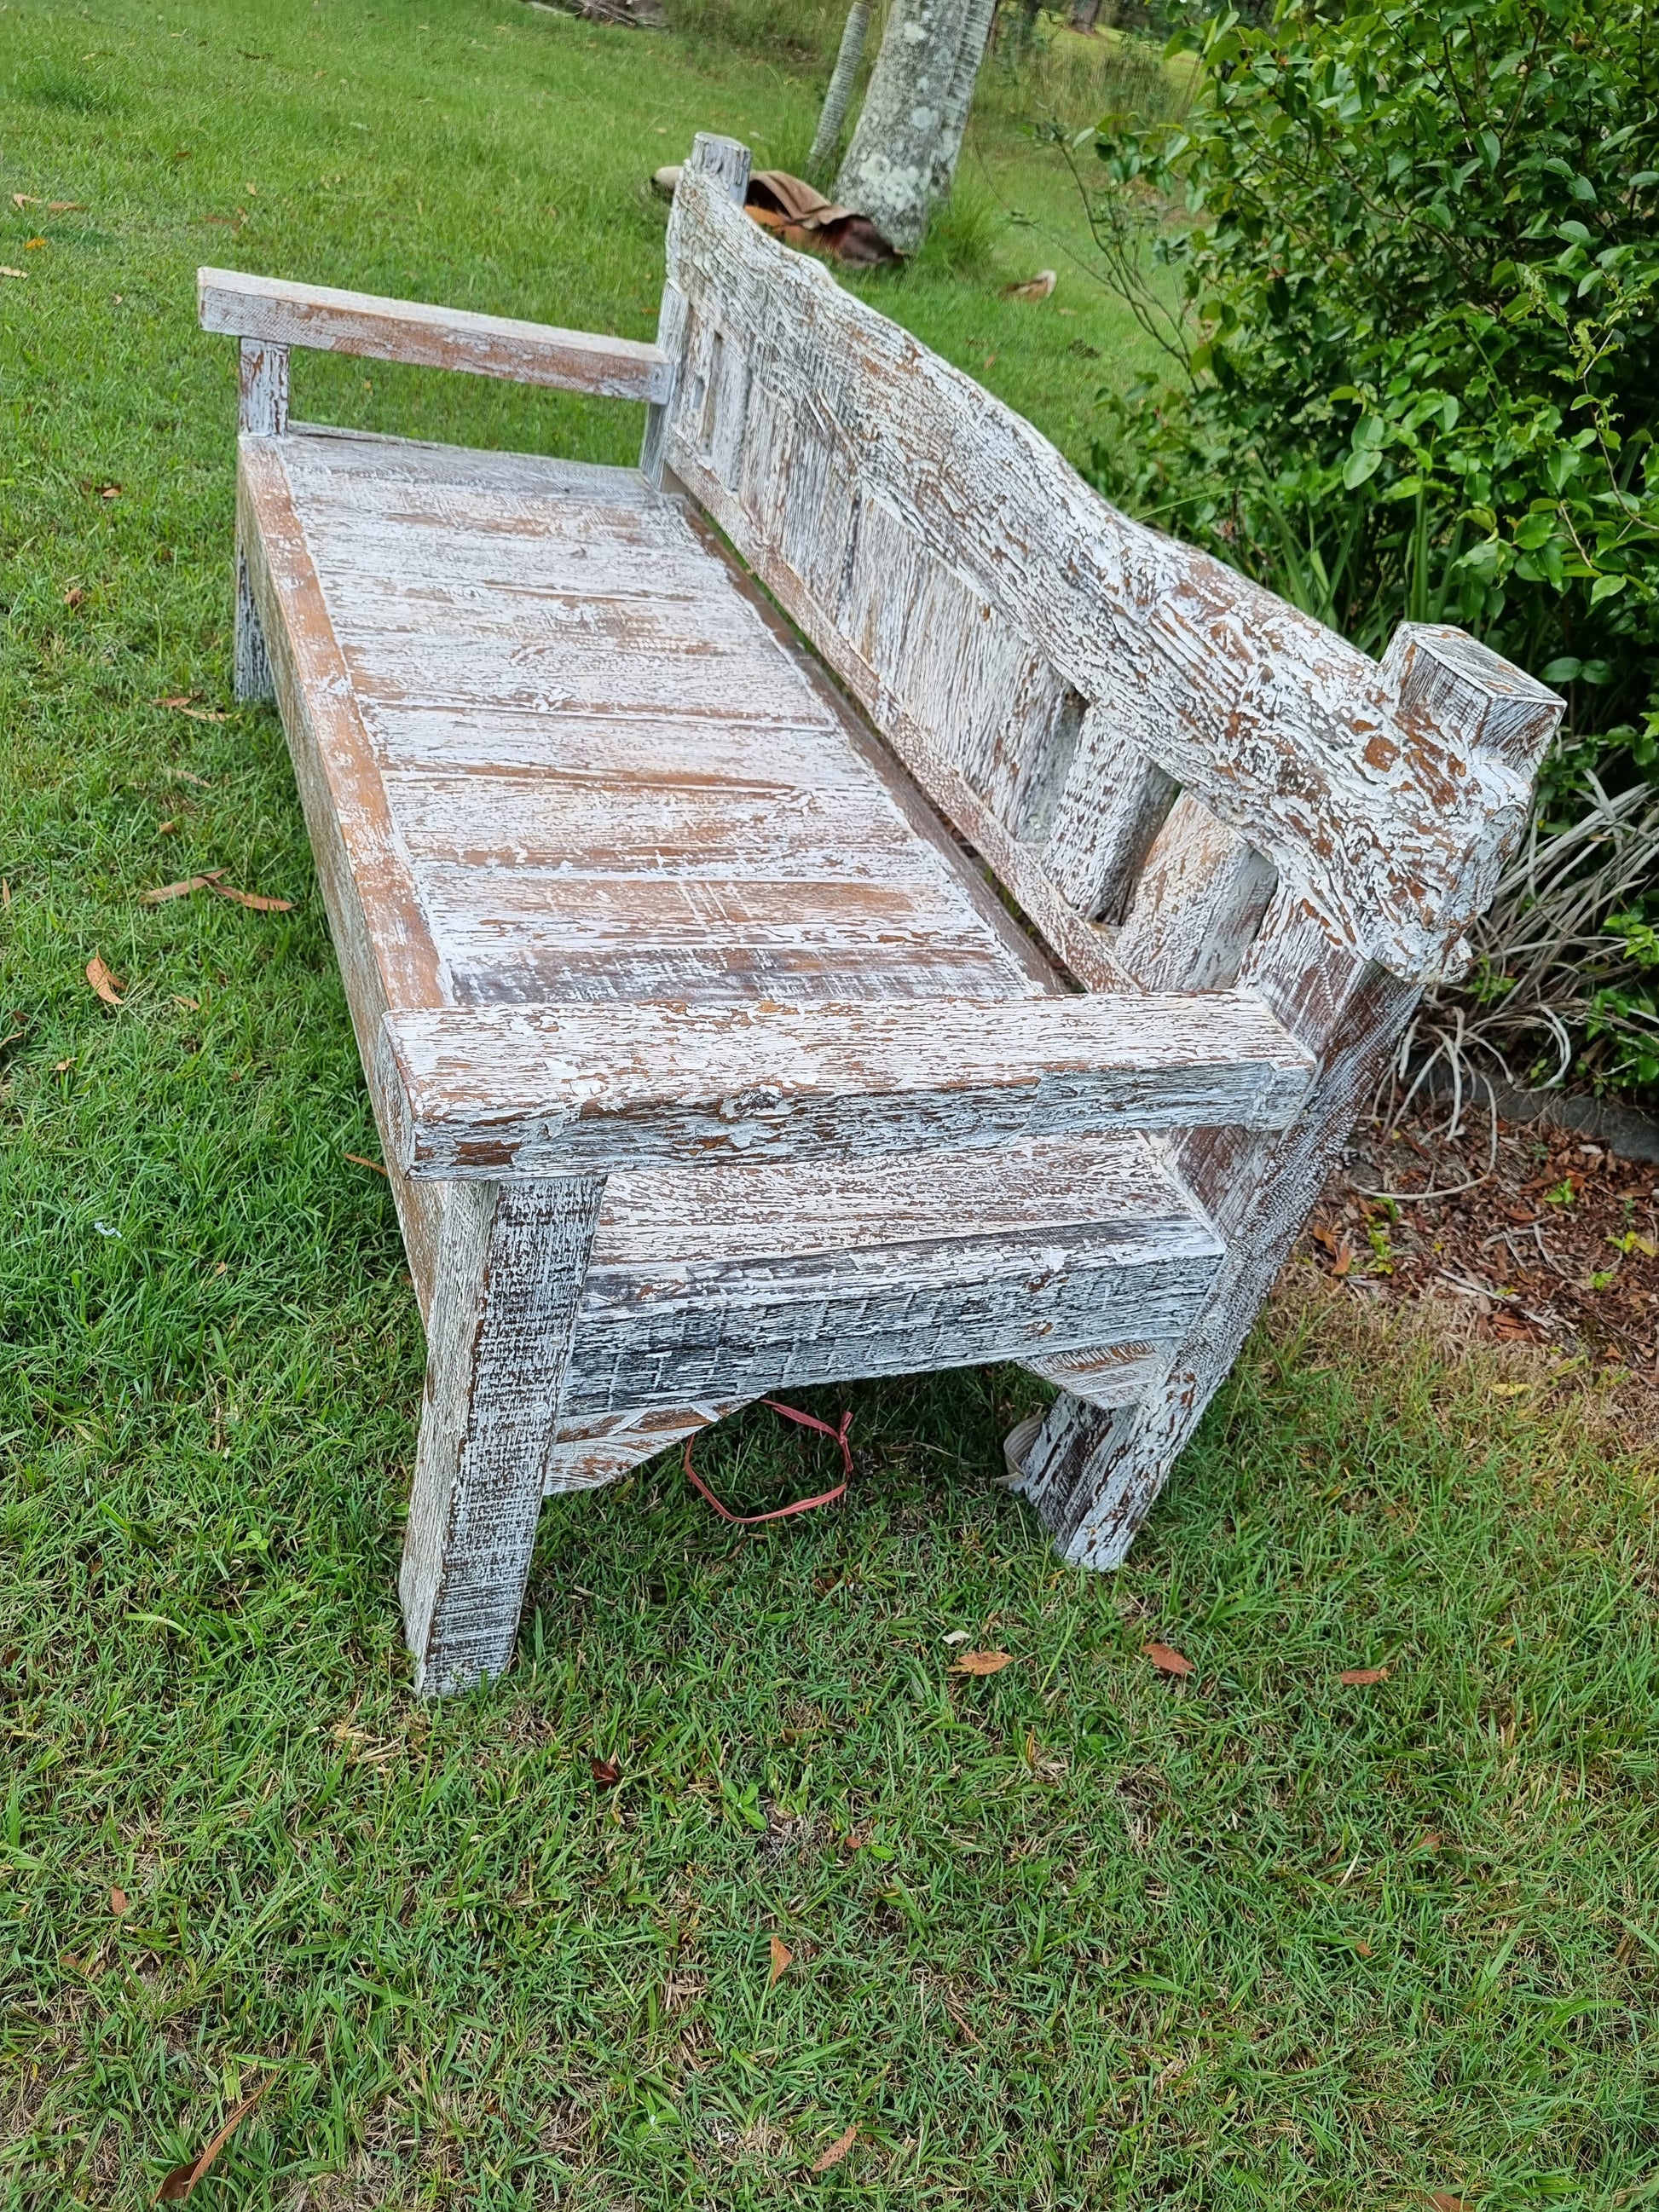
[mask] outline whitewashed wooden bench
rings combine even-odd
[[[1018,1443],[1024,1489],[1072,1562],[1117,1564],[1255,1316],[1333,1157],[1425,981],[1451,971],[1519,830],[1559,702],[1456,630],[1406,626],[1380,665],[1238,574],[1109,509],[1026,422],[743,216],[745,149],[702,137],[674,198],[659,343],[645,345],[204,270],[202,323],[241,340],[236,683],[281,708],[427,1330],[429,1361],[401,1587],[419,1687],[459,1689],[509,1665],[542,1496],[609,1481],[706,1423],[777,1389],[1012,1358],[1060,1387],[1051,1413]],[[432,364],[650,404],[638,472],[302,427],[287,418],[292,346]]]

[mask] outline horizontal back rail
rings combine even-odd
[[[617,399],[660,403],[669,396],[672,371],[668,356],[657,344],[204,267],[198,274],[201,327],[210,332],[235,337],[257,348],[297,347],[463,372]]]
[[[1343,943],[1415,980],[1452,969],[1525,816],[1531,774],[1560,714],[1559,700],[1458,631],[1407,624],[1381,663],[1222,563],[1127,519],[1103,501],[1028,422],[744,216],[736,185],[743,149],[702,138],[675,194],[660,337],[684,357],[666,416],[647,444],[691,489],[866,707],[884,734],[1086,982],[1091,928],[1106,949],[1164,814],[1182,791],[1261,852]]]

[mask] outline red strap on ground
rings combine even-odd
[[[743,1516],[732,1511],[714,1496],[695,1471],[692,1462],[692,1438],[687,1437],[684,1450],[684,1468],[689,1481],[724,1521],[737,1525],[756,1525],[807,1511],[838,1501],[847,1492],[854,1468],[848,1433],[852,1416],[850,1410],[844,1413],[837,1429],[802,1411],[769,1398],[762,1402],[783,1418],[831,1437],[839,1444],[845,1471],[842,1482],[831,1491],[763,1513]]]

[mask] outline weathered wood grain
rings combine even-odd
[[[641,1408],[560,1421],[544,1478],[544,1497],[594,1488],[620,1479],[659,1452],[741,1409],[738,1401],[727,1401],[708,1407]]]
[[[655,344],[226,270],[203,267],[198,277],[199,320],[204,330],[279,347],[294,346],[448,369],[617,398],[659,403],[669,395],[670,364]]]
[[[1147,852],[1114,947],[1115,957],[1146,989],[1210,992],[1234,986],[1276,884],[1273,868],[1237,832],[1227,828],[1188,793],[1176,803]]]
[[[722,1158],[1001,1145],[1029,1137],[1200,1125],[1283,1126],[1297,1111],[1311,1073],[1308,1059],[1251,995],[1213,994],[861,1005],[442,1009],[389,1015],[383,1029],[396,1077],[385,1079],[388,1097],[401,1091],[394,1155],[404,1171],[417,1176],[541,1177]]]
[[[1072,1191],[1050,1189],[1047,1219],[1034,1204],[1024,1221],[984,1224],[972,1208],[1004,1155],[937,1154],[854,1163],[827,1205],[796,1191],[793,1219],[767,1211],[766,1168],[677,1170],[618,1178],[615,1222],[595,1237],[565,1405],[570,1419],[746,1397],[843,1376],[889,1375],[1102,1345],[1179,1340],[1202,1304],[1221,1257],[1221,1244],[1143,1142],[1095,1139],[1096,1161],[1077,1167],[1080,1146],[1071,1147]],[[707,1213],[694,1239],[633,1216],[652,1209],[645,1186],[671,1180],[702,1188]],[[1053,1140],[1030,1146],[1026,1174],[1036,1182],[1041,1165],[1066,1161],[1066,1146]],[[907,1188],[906,1218],[883,1218],[883,1188]],[[732,1220],[744,1195],[756,1197],[757,1221]]]
[[[682,499],[648,494],[634,474],[522,459],[487,466],[471,455],[296,434],[282,441],[283,463],[357,714],[372,746],[398,846],[414,886],[447,995],[474,1003],[818,996],[1020,995],[1059,986],[1033,946],[777,621],[743,588],[726,557],[689,522]]]
[[[246,584],[288,744],[362,1066],[368,1073],[385,1159],[392,1160],[385,1107],[371,1078],[381,1021],[390,1008],[441,1003],[440,964],[390,820],[370,741],[359,717],[290,495],[283,457],[295,441],[245,438],[239,443],[237,543],[244,550]],[[412,1278],[423,1315],[432,1304],[445,1191],[442,1184],[416,1182],[393,1167],[392,1182]]]
[[[1443,973],[1490,892],[1525,810],[1529,775],[1561,711],[1553,695],[1468,641],[1456,649],[1459,671],[1492,665],[1486,697],[1504,697],[1505,739],[1482,742],[1497,724],[1436,726],[1401,693],[1414,632],[1383,667],[1231,570],[1120,516],[1090,491],[1037,433],[909,337],[739,216],[692,161],[684,173],[669,224],[669,280],[689,302],[686,364],[672,409],[666,457],[908,759],[907,717],[949,758],[952,724],[969,732],[1008,713],[1010,672],[1022,643],[1086,702],[1121,709],[1139,752],[1260,850],[1341,939],[1412,978]]]
[[[472,1184],[451,1193],[445,1210],[428,1339],[427,1381],[400,1585],[417,1694],[448,1694],[505,1672],[511,1660],[603,1184],[572,1181],[542,1188]]]

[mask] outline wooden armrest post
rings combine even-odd
[[[289,347],[244,337],[239,346],[239,432],[248,434],[280,437],[287,430],[289,403]],[[272,675],[251,582],[246,551],[244,522],[238,510],[234,648],[234,695],[239,702],[272,701],[275,696]]]
[[[685,295],[671,282],[665,283],[660,305],[657,345],[667,365],[668,387],[649,405],[641,451],[641,471],[653,489],[661,489],[670,423],[690,335],[690,311]],[[750,170],[750,151],[739,142],[711,134],[698,133],[687,169],[709,174],[739,208],[745,204]]]

